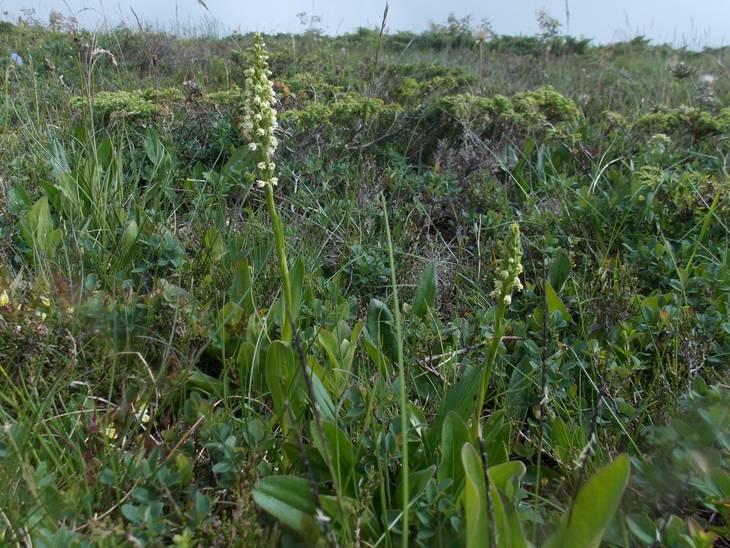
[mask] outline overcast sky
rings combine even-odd
[[[24,8],[32,8],[43,20],[52,9],[68,14],[73,13],[87,26],[95,27],[104,23],[112,25],[122,20],[133,22],[131,7],[143,21],[169,28],[177,21],[184,26],[193,27],[205,16],[218,20],[222,31],[295,31],[301,28],[297,15],[301,11],[322,17],[321,27],[329,33],[345,32],[360,26],[374,26],[380,22],[385,1],[377,0],[207,0],[208,12],[195,0],[0,0],[0,16],[11,20]],[[656,41],[696,47],[707,45],[718,46],[730,43],[730,0],[568,0],[570,15],[570,34],[591,38],[600,43],[621,40],[642,34]],[[451,11],[458,16],[472,15],[476,20],[489,19],[499,34],[533,34],[537,29],[534,13],[542,7],[566,25],[565,0],[390,0],[389,30],[423,30],[431,21],[444,22]]]

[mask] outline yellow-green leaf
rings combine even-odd
[[[621,455],[608,465],[602,468],[591,477],[580,490],[572,507],[562,519],[558,528],[545,544],[544,548],[580,547],[585,548],[597,548],[600,543],[606,529],[618,508],[629,479],[630,471],[629,456]]]
[[[489,526],[486,487],[482,462],[479,454],[470,442],[462,447],[461,456],[465,474],[465,483],[463,495],[463,501],[465,513],[467,534],[466,543],[466,548],[482,548],[489,545]]]

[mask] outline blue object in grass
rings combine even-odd
[[[22,57],[16,52],[12,52],[10,55],[10,61],[16,65],[20,66],[24,65],[24,61]]]

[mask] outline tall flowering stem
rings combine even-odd
[[[273,159],[278,143],[275,133],[278,128],[275,106],[276,100],[264,42],[262,36],[257,34],[250,51],[251,65],[244,73],[246,77],[243,90],[242,118],[240,124],[240,130],[255,161],[255,174],[256,186],[265,189],[268,211],[272,224],[278,261],[283,288],[284,306],[282,321],[282,340],[289,343],[292,338],[292,328],[291,323],[293,316],[291,287],[286,252],[283,225],[274,200],[274,188],[278,182],[275,173],[276,166]]]
[[[472,424],[472,435],[476,440],[479,436],[480,418],[488,387],[496,360],[497,354],[504,332],[504,317],[507,309],[511,303],[513,292],[521,291],[523,287],[519,277],[523,271],[519,224],[511,224],[509,235],[502,244],[501,257],[498,261],[497,276],[494,289],[490,294],[496,301],[497,306],[493,336],[488,348],[486,362],[480,383],[479,394]]]

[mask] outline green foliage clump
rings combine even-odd
[[[162,111],[161,106],[148,99],[144,91],[125,91],[102,91],[95,94],[89,103],[88,97],[73,97],[70,101],[70,107],[80,113],[91,111],[96,119],[106,123],[116,119],[122,119],[138,121],[151,121]]]
[[[284,111],[281,116],[281,123],[296,135],[301,136],[305,141],[313,139],[326,139],[332,147],[352,145],[379,131],[385,131],[403,110],[398,104],[386,103],[380,98],[369,97],[355,93],[345,93],[329,103],[313,102],[303,108]]]
[[[425,81],[437,78],[452,78],[469,82],[475,82],[476,78],[472,75],[468,74],[463,68],[454,66],[446,66],[437,64],[417,63],[409,64],[394,64],[388,65],[385,69],[385,75],[390,76],[411,77],[419,81]]]
[[[205,103],[219,107],[228,108],[238,108],[242,99],[242,95],[240,89],[236,86],[234,86],[229,89],[211,92],[203,94],[202,101]]]
[[[436,65],[410,64],[412,65],[391,65],[387,67],[385,73],[386,93],[399,103],[406,106],[415,106],[436,95],[459,94],[471,86],[476,84],[477,80],[475,76],[467,74],[464,70],[458,67],[443,67]]]
[[[643,133],[663,133],[676,135],[694,140],[700,140],[716,136],[730,134],[730,108],[724,108],[717,114],[706,111],[696,107],[681,106],[674,108],[658,108],[651,112],[640,116],[636,123],[636,128]]]
[[[177,87],[167,87],[163,88],[149,88],[141,91],[141,95],[144,99],[157,104],[166,104],[179,102],[184,100],[184,95],[181,89]]]
[[[435,128],[431,135],[431,139],[456,138],[468,130],[483,138],[514,138],[521,139],[529,135],[538,137],[563,139],[571,136],[576,129],[581,116],[580,111],[572,100],[550,87],[544,87],[536,90],[516,94],[511,97],[499,95],[490,98],[469,94],[464,94],[442,97],[429,110]]]

